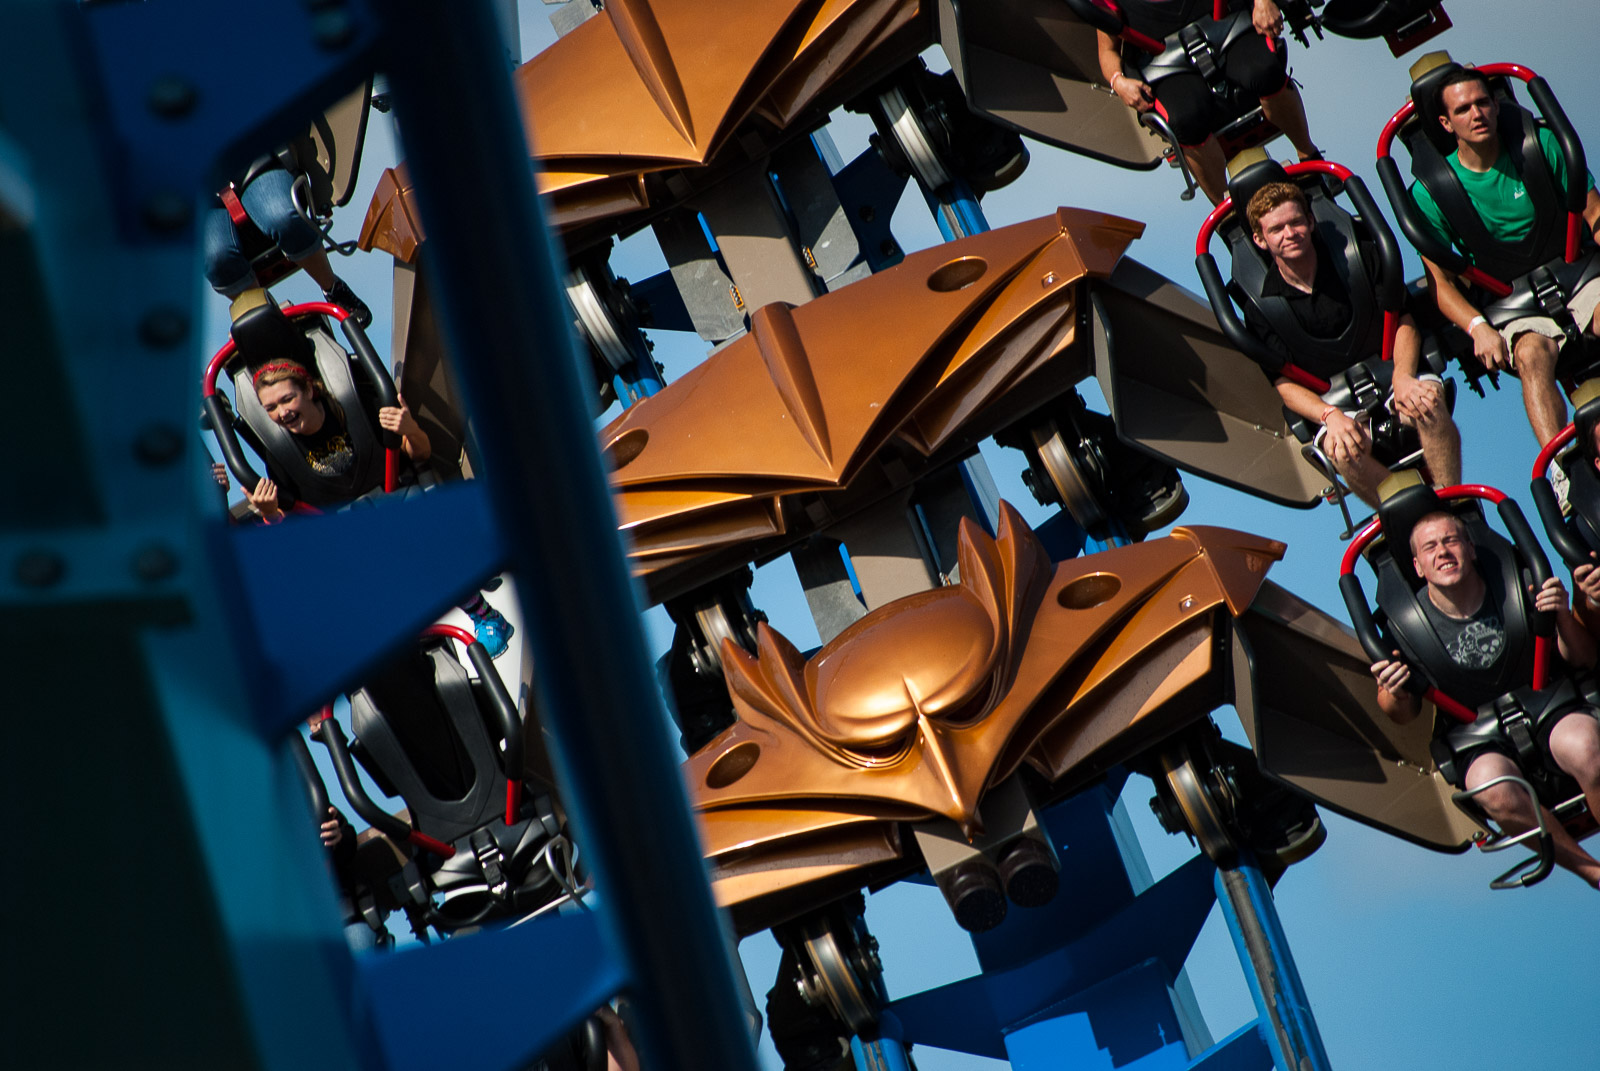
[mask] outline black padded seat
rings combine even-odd
[[[1490,275],[1509,281],[1565,254],[1565,201],[1538,143],[1539,118],[1517,102],[1505,78],[1490,81],[1500,104],[1499,130],[1503,151],[1509,152],[1537,209],[1535,225],[1524,239],[1511,245],[1491,238],[1446,157],[1456,150],[1455,139],[1434,119],[1440,107],[1438,87],[1445,77],[1463,68],[1452,61],[1427,70],[1412,84],[1411,96],[1416,105],[1418,119],[1403,126],[1398,135],[1410,154],[1413,177],[1426,188],[1458,236],[1472,251],[1475,265]]]
[[[1316,387],[1326,403],[1369,415],[1376,459],[1391,468],[1422,463],[1420,441],[1415,431],[1402,425],[1386,405],[1392,390],[1393,365],[1382,360],[1390,320],[1396,327],[1407,300],[1397,240],[1359,178],[1334,165],[1299,165],[1292,174],[1258,148],[1239,153],[1229,164],[1229,197],[1213,231],[1227,243],[1231,258],[1232,283],[1224,285],[1203,230],[1196,264],[1217,319],[1231,341],[1272,375],[1282,370],[1286,359],[1250,329],[1238,311],[1254,306],[1300,362],[1310,361],[1325,373],[1329,366],[1343,370],[1326,376],[1326,387]],[[1285,298],[1263,293],[1272,265],[1271,256],[1253,243],[1245,208],[1266,184],[1288,182],[1298,186],[1307,197],[1318,242],[1350,296],[1353,315],[1339,336],[1323,339],[1304,331]],[[1316,427],[1286,408],[1288,427],[1303,444],[1313,443]],[[1446,365],[1433,338],[1424,338],[1423,370],[1442,374]],[[1347,211],[1335,197],[1340,188],[1353,201],[1357,212]],[[1446,405],[1453,410],[1456,384],[1446,381]],[[1371,247],[1373,264],[1369,265],[1360,254],[1363,241]]]
[[[446,928],[527,910],[548,900],[561,891],[543,851],[563,828],[547,797],[539,797],[508,826],[506,822],[507,779],[496,735],[491,730],[490,702],[480,684],[472,681],[445,641],[432,641],[388,663],[364,687],[351,694],[352,753],[385,792],[404,800],[413,828],[457,850],[444,861],[427,855],[430,884],[444,899],[436,917]],[[492,887],[503,879],[506,887],[496,892]]]
[[[1545,615],[1534,613],[1527,589],[1541,570],[1510,541],[1489,527],[1478,498],[1442,500],[1420,479],[1387,496],[1377,511],[1384,534],[1368,548],[1367,559],[1378,578],[1376,597],[1382,627],[1408,663],[1434,687],[1472,709],[1478,709],[1525,685],[1532,679],[1536,627]],[[1455,514],[1465,522],[1479,568],[1492,590],[1497,587],[1503,592],[1500,612],[1506,631],[1507,654],[1492,673],[1468,672],[1454,664],[1420,603],[1427,597],[1425,583],[1415,570],[1410,545],[1411,531],[1423,516],[1441,510]],[[1544,575],[1548,575],[1548,562],[1543,562]]]
[[[1167,30],[1160,39],[1163,49],[1158,55],[1133,46],[1125,48],[1125,61],[1140,79],[1153,86],[1162,80],[1180,74],[1196,74],[1203,78],[1226,119],[1214,132],[1229,153],[1270,140],[1280,132],[1265,118],[1258,99],[1223,77],[1221,57],[1224,51],[1245,35],[1254,33],[1250,6],[1234,4],[1221,20],[1212,19],[1212,4],[1203,4],[1204,15],[1181,26],[1171,13],[1178,8],[1178,3],[1151,3],[1147,0],[1119,0],[1119,9],[1138,12],[1145,24]],[[1115,14],[1091,0],[1067,0],[1068,5],[1082,21],[1115,36],[1127,26],[1126,16],[1120,10]],[[1182,150],[1174,141],[1170,149],[1176,153]],[[1163,138],[1171,140],[1159,123]]]
[[[1471,251],[1471,261],[1436,238],[1416,206],[1384,139],[1376,165],[1402,229],[1421,254],[1443,268],[1461,274],[1484,318],[1498,328],[1525,316],[1549,316],[1562,326],[1569,343],[1578,343],[1586,326],[1574,324],[1565,307],[1568,298],[1600,275],[1600,259],[1586,225],[1577,226],[1577,256],[1567,261],[1568,215],[1583,208],[1586,163],[1582,144],[1545,81],[1517,65],[1495,64],[1483,68],[1500,105],[1499,130],[1502,144],[1522,174],[1527,192],[1536,208],[1535,224],[1523,239],[1512,244],[1492,239],[1446,158],[1456,147],[1454,139],[1437,121],[1442,81],[1463,67],[1442,51],[1423,56],[1412,68],[1412,114],[1393,129],[1410,154],[1412,177],[1430,193],[1459,240]],[[1570,385],[1586,377],[1600,361],[1600,351],[1588,345],[1568,345],[1563,351],[1557,378]],[[1560,147],[1574,189],[1568,193],[1559,187],[1536,137],[1540,127],[1549,130]],[[1539,110],[1537,115],[1516,101],[1511,75],[1525,79],[1527,91]]]
[[[1293,177],[1263,152],[1255,151],[1237,157],[1230,167],[1228,190],[1235,210],[1216,228],[1232,255],[1232,276],[1237,295],[1253,303],[1292,352],[1344,367],[1383,355],[1384,304],[1380,299],[1380,284],[1386,286],[1390,306],[1397,308],[1403,300],[1403,279],[1383,279],[1381,262],[1370,273],[1361,257],[1360,242],[1364,239],[1376,246],[1387,236],[1391,243],[1394,237],[1380,217],[1376,225],[1351,215],[1330,196],[1325,175],[1314,172]],[[1244,211],[1250,200],[1262,187],[1274,182],[1293,182],[1307,195],[1317,237],[1351,298],[1352,319],[1340,335],[1330,339],[1317,338],[1302,329],[1285,299],[1263,295],[1262,290],[1271,270],[1271,256],[1254,243]]]
[[[498,755],[466,670],[441,641],[407,653],[384,668],[371,682],[351,695],[351,725],[359,747],[355,753],[389,793],[405,800],[415,828],[447,844],[504,815],[505,779],[500,770]]]
[[[271,359],[284,359],[279,353],[237,363],[232,370],[235,404],[253,445],[269,464],[274,476],[296,500],[321,509],[339,506],[384,485],[385,455],[375,412],[356,387],[357,372],[347,351],[336,340],[325,316],[306,316],[292,322],[309,353],[311,365],[342,410],[355,461],[350,473],[343,477],[328,477],[312,469],[290,433],[272,421],[258,401],[252,379],[254,370]]]

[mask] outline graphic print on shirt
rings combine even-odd
[[[341,431],[323,441],[307,447],[305,456],[308,463],[319,475],[327,477],[342,477],[351,471],[355,458],[353,448],[346,433]]]
[[[1492,613],[1467,621],[1454,641],[1446,645],[1453,662],[1462,668],[1471,670],[1486,669],[1492,666],[1502,653],[1506,637],[1505,630],[1498,614]]]

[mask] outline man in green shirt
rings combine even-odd
[[[1503,149],[1498,127],[1499,107],[1483,74],[1465,67],[1445,79],[1440,91],[1440,124],[1456,138],[1457,150],[1446,159],[1493,239],[1514,243],[1527,235],[1535,223],[1535,208],[1510,153]],[[1555,365],[1563,333],[1554,320],[1544,316],[1518,318],[1497,331],[1469,301],[1453,273],[1423,257],[1433,295],[1442,314],[1471,337],[1478,360],[1487,368],[1512,370],[1521,380],[1528,419],[1542,447],[1566,425],[1566,404],[1555,381]],[[1419,183],[1412,186],[1411,195],[1443,244],[1452,244],[1471,256],[1426,189]],[[1599,279],[1570,296],[1568,307],[1576,322],[1591,334],[1600,334],[1595,321],[1600,299]],[[1563,157],[1553,136],[1541,128],[1538,139],[1555,179],[1564,186],[1567,180]],[[1592,175],[1586,175],[1588,194],[1583,216],[1592,232],[1600,225],[1600,200]]]

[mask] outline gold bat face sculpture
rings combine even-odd
[[[1015,510],[1004,504],[994,539],[968,520],[960,530],[959,583],[900,599],[864,617],[807,660],[775,631],[762,624],[756,656],[725,640],[722,657],[738,722],[688,760],[683,768],[721,902],[762,914],[755,901],[786,901],[814,882],[866,882],[875,868],[894,867],[901,857],[898,824],[947,818],[972,837],[982,832],[979,807],[986,792],[1025,764],[1062,794],[1149,747],[1220,703],[1228,659],[1216,640],[1218,619],[1243,614],[1285,546],[1277,541],[1217,528],[1178,528],[1168,537],[1054,565]]]

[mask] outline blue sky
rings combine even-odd
[[[1320,852],[1291,870],[1278,887],[1279,909],[1332,1061],[1336,1067],[1454,1071],[1529,1065],[1553,1069],[1600,1067],[1592,1028],[1591,979],[1600,945],[1593,923],[1597,894],[1560,872],[1533,891],[1491,893],[1486,883],[1503,865],[1493,858],[1431,854],[1335,816],[1325,816],[1331,836]],[[1034,144],[1032,164],[1019,181],[985,199],[986,214],[995,227],[1044,215],[1065,204],[1115,212],[1149,225],[1130,254],[1198,293],[1193,267],[1193,238],[1207,210],[1200,199],[1182,203],[1175,171],[1130,172]],[[1594,7],[1574,0],[1509,4],[1478,0],[1447,0],[1455,27],[1419,51],[1445,47],[1464,62],[1522,62],[1547,77],[1593,154],[1600,151],[1600,121],[1593,115]],[[1304,91],[1311,131],[1327,156],[1359,172],[1383,202],[1372,162],[1379,129],[1405,98],[1408,66],[1418,53],[1393,59],[1383,43],[1331,39],[1291,48],[1291,63]],[[1190,477],[1191,505],[1181,522],[1224,524],[1285,540],[1290,550],[1271,576],[1344,620],[1334,580],[1341,551],[1336,510],[1286,510]],[[975,971],[970,949],[932,888],[902,885],[869,898],[868,922],[882,941],[891,994],[901,996]],[[1465,478],[1497,485],[1524,499],[1535,449],[1514,380],[1482,400],[1463,389],[1456,414],[1463,432]],[[1214,911],[1188,966],[1212,1035],[1222,1037],[1255,1015],[1227,933]],[[777,627],[803,648],[817,642],[791,569],[776,564],[760,573],[753,596]],[[1149,784],[1134,778],[1124,798],[1156,875],[1174,869],[1193,853],[1186,840],[1164,834],[1148,816]],[[375,309],[373,340],[386,350],[390,326],[388,258],[361,254],[336,266]],[[381,168],[396,156],[390,122],[375,114],[359,193],[337,219],[336,237],[354,237]],[[1019,483],[1020,456],[988,445],[985,450],[1004,496],[1036,524],[1046,516]],[[938,232],[914,192],[895,215],[895,235],[908,251],[938,243]],[[616,274],[640,280],[665,266],[648,236],[622,243],[612,259]],[[700,340],[656,332],[657,354],[673,377],[704,357]],[[772,981],[776,947],[763,935],[746,941],[742,950],[759,1000]],[[523,52],[529,55],[552,40],[543,3],[522,0]],[[1002,1067],[990,1060],[918,1049],[923,1071]],[[846,160],[864,148],[869,125],[846,116],[832,132]],[[662,651],[671,633],[657,610],[645,616],[653,647]],[[279,287],[279,296],[307,300],[315,288],[299,277]],[[211,334],[219,343],[226,335],[226,303],[212,302]],[[1224,710],[1217,719],[1237,739],[1237,722]],[[1283,158],[1292,152],[1281,140],[1270,151]],[[929,66],[946,66],[934,49]],[[1407,248],[1412,275],[1421,267]]]

